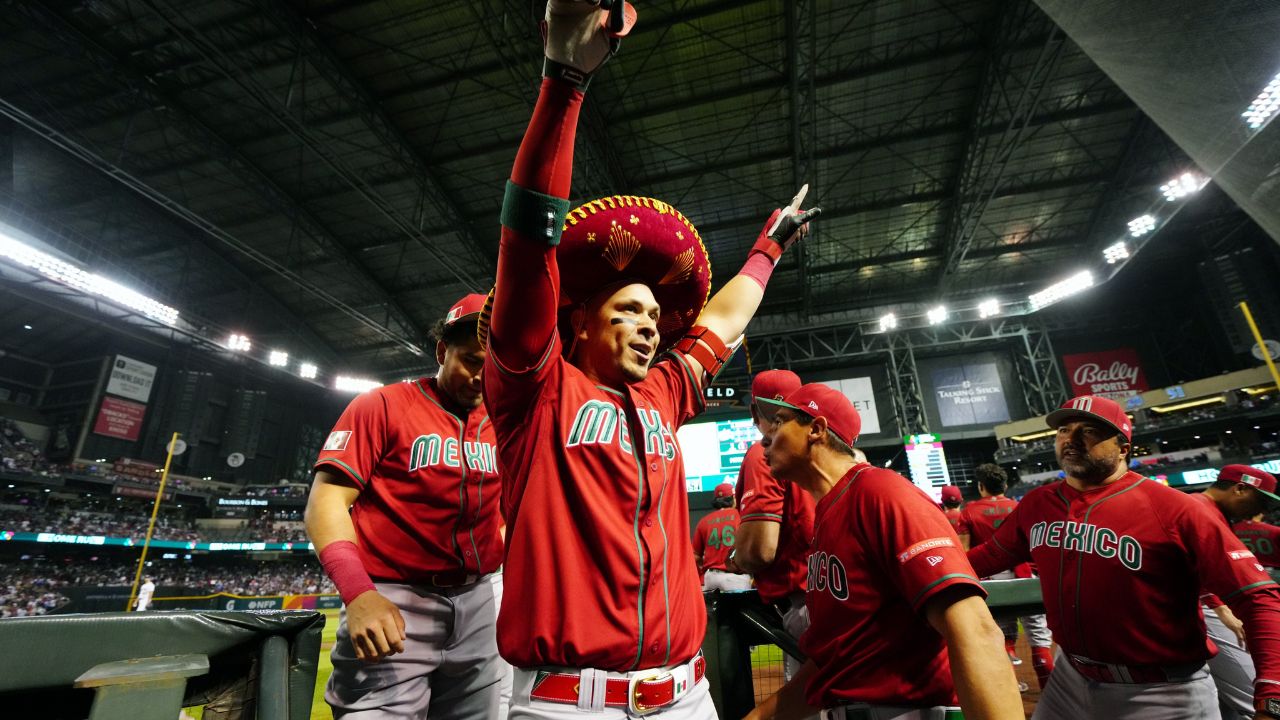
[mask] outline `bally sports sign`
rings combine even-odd
[[[1094,395],[1116,399],[1123,399],[1146,391],[1148,387],[1136,351],[1131,348],[1063,356],[1064,368],[1072,386],[1073,395]]]

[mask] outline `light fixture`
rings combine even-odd
[[[884,332],[889,330],[896,329],[898,325],[898,321],[896,317],[893,313],[888,313],[888,314],[881,316],[879,320],[879,326],[881,331]]]
[[[1160,186],[1161,192],[1167,201],[1171,202],[1185,197],[1198,191],[1203,188],[1207,181],[1204,177],[1190,172],[1185,172],[1176,178]]]
[[[1149,233],[1155,228],[1156,222],[1155,217],[1149,214],[1144,214],[1128,222],[1128,227],[1130,235],[1135,238],[1140,237]]]
[[[1013,436],[1009,439],[1019,442],[1026,442],[1037,439],[1048,437],[1054,435],[1056,432],[1056,428],[1043,431],[1019,436]]]
[[[8,258],[17,264],[29,268],[54,281],[90,295],[95,295],[171,326],[176,325],[179,314],[177,310],[106,278],[84,270],[31,247],[7,235],[0,233],[0,257]]]
[[[315,379],[317,376],[318,369],[316,365],[304,362],[299,365],[299,376],[306,379]]]
[[[1119,241],[1103,250],[1104,258],[1108,264],[1113,264],[1130,257],[1130,254],[1125,241]]]
[[[269,363],[271,366],[284,367],[288,365],[288,360],[289,356],[287,352],[283,351],[274,350],[269,353]]]
[[[1280,72],[1271,79],[1271,80],[1263,90],[1253,101],[1242,115],[1251,129],[1257,129],[1263,126],[1271,116],[1275,114],[1280,107]]]
[[[33,329],[31,325],[29,324],[24,324],[23,327],[24,330],[28,330],[28,331]]]
[[[382,386],[382,384],[370,379],[341,376],[337,376],[334,381],[334,389],[341,391],[357,393],[362,393]]]
[[[231,334],[226,344],[227,348],[234,351],[246,352],[250,350],[251,346],[250,340],[247,336],[240,334]]]
[[[1094,281],[1091,271],[1082,271],[1064,280],[1060,281],[1041,291],[1033,294],[1028,297],[1033,312],[1049,306],[1069,296],[1080,292],[1092,286]]]
[[[1151,412],[1160,413],[1164,413],[1225,402],[1224,398],[1221,395],[1169,405],[1150,408]]]
[[[979,317],[983,319],[1000,314],[1001,309],[999,300],[992,298],[980,302],[978,307]]]
[[[927,320],[930,325],[937,325],[945,322],[948,316],[948,311],[945,305],[940,305],[928,310],[926,314]]]

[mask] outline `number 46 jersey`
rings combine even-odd
[[[703,570],[726,570],[726,560],[734,548],[735,535],[739,521],[739,512],[733,508],[723,508],[710,513],[699,522],[694,533],[693,544],[695,555],[700,555],[703,559]]]

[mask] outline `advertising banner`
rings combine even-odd
[[[1130,347],[1099,352],[1063,355],[1064,368],[1071,386],[1073,396],[1094,395],[1119,400],[1144,392],[1149,389],[1136,351]]]
[[[146,409],[145,405],[124,400],[109,396],[104,396],[93,430],[97,434],[135,442],[139,436]]]
[[[878,416],[872,380],[870,377],[857,377],[837,380],[821,381],[826,385],[839,391],[847,397],[857,410],[862,420],[861,434],[865,435],[878,434],[881,429]]]
[[[143,403],[147,403],[155,378],[157,367],[122,355],[117,355],[112,365],[111,371],[106,388],[107,393]]]
[[[993,362],[970,362],[966,357],[960,364],[935,368],[932,373],[932,384],[941,425],[946,427],[993,424],[1010,421],[1010,414],[998,366]]]

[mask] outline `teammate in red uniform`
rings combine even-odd
[[[989,463],[980,465],[975,469],[975,480],[981,497],[969,503],[962,509],[958,531],[963,546],[967,549],[988,541],[1017,505],[1016,501],[1004,495],[1008,485],[1007,475],[1001,466]],[[1006,650],[1013,665],[1022,664],[1015,650],[1019,620],[1025,630],[1032,655],[1033,666],[1040,689],[1044,688],[1053,669],[1052,640],[1044,613],[998,621],[1005,638]],[[1034,577],[1029,564],[1022,564],[1015,568],[983,579],[998,580]],[[1028,689],[1020,682],[1020,690]]]
[[[735,508],[734,487],[731,483],[723,483],[715,487],[713,505],[717,509],[700,520],[695,530],[693,541],[695,561],[703,575],[703,591],[744,591],[752,589],[750,575],[729,571],[726,567],[726,562],[736,543],[736,535],[739,525],[739,511]]]
[[[549,718],[593,712],[606,720],[658,709],[669,719],[715,717],[699,649],[705,633],[705,607],[688,533],[689,513],[677,429],[703,409],[703,389],[732,353],[725,343],[738,339],[760,303],[769,276],[785,247],[798,240],[811,213],[799,212],[799,199],[770,219],[739,274],[708,301],[710,265],[694,225],[670,205],[648,198],[617,196],[592,201],[568,213],[576,120],[588,79],[610,54],[612,18],[592,3],[551,0],[547,12],[545,76],[504,197],[497,277],[487,332],[485,400],[493,419],[504,474],[503,501],[508,523],[505,577],[508,589],[498,623],[499,650],[516,668],[511,718]],[[622,32],[634,14],[618,17]]]
[[[504,716],[499,684],[508,669],[497,655],[495,631],[501,575],[492,575],[502,562],[496,449],[493,431],[481,403],[481,372],[486,354],[474,335],[484,295],[468,295],[455,304],[437,327],[436,357],[441,366],[435,377],[382,387],[355,398],[335,425],[320,454],[305,516],[308,533],[345,604],[332,654],[334,668],[324,696],[337,718],[437,717],[486,719]]]
[[[1207,639],[1198,600],[1202,586],[1223,598],[1243,621],[1259,671],[1255,692],[1259,718],[1280,714],[1280,593],[1254,557],[1204,503],[1127,470],[1132,431],[1129,418],[1117,403],[1099,396],[1076,397],[1048,415],[1048,425],[1056,429],[1055,452],[1066,479],[1031,490],[988,542],[968,553],[976,571],[987,576],[1029,560],[1038,566],[1050,629],[1063,652],[1036,708],[1034,718],[1104,718],[1108,720],[1195,719],[1219,716],[1216,691],[1204,664],[1217,650]]]
[[[1213,611],[1204,613],[1207,634],[1220,651],[1207,662],[1218,692],[1219,704],[1224,720],[1236,720],[1253,716],[1253,687],[1257,671],[1245,647],[1245,635],[1242,623],[1222,600],[1212,593],[1204,593],[1201,597],[1204,608]],[[1269,473],[1244,465],[1229,465],[1222,468],[1214,483],[1202,493],[1193,496],[1211,508],[1214,516],[1229,524],[1233,520],[1251,516],[1276,499],[1276,480]]]
[[[960,534],[960,529],[961,507],[963,500],[962,494],[960,488],[954,485],[948,485],[941,488],[941,503],[944,514],[955,531]]]
[[[1233,531],[1241,540],[1258,558],[1260,563],[1269,568],[1280,568],[1280,527],[1264,522],[1265,513],[1257,513],[1249,519],[1240,521],[1233,526]]]
[[[736,488],[742,518],[737,537],[737,546],[731,557],[731,567],[753,574],[761,601],[772,605],[781,616],[784,629],[798,640],[810,624],[805,604],[807,562],[813,527],[814,502],[811,496],[789,481],[779,481],[770,474],[761,442],[751,445],[743,460]],[[752,418],[761,434],[767,433],[776,407],[758,399],[780,399],[801,386],[800,377],[788,370],[766,370],[757,374],[752,381]],[[800,663],[787,654],[784,658],[784,676],[789,679],[798,670]]]
[[[1024,718],[1015,678],[1004,653],[1001,636],[984,601],[984,593],[954,533],[931,499],[899,474],[856,460],[852,446],[862,426],[857,410],[841,392],[815,382],[790,393],[779,405],[764,443],[772,476],[801,486],[816,498],[815,532],[808,567],[808,606],[812,625],[800,642],[808,659],[794,678],[753,712],[749,718],[795,718],[828,709],[823,718],[891,718],[897,720],[932,720],[947,717],[958,696],[966,717],[973,719]]]

